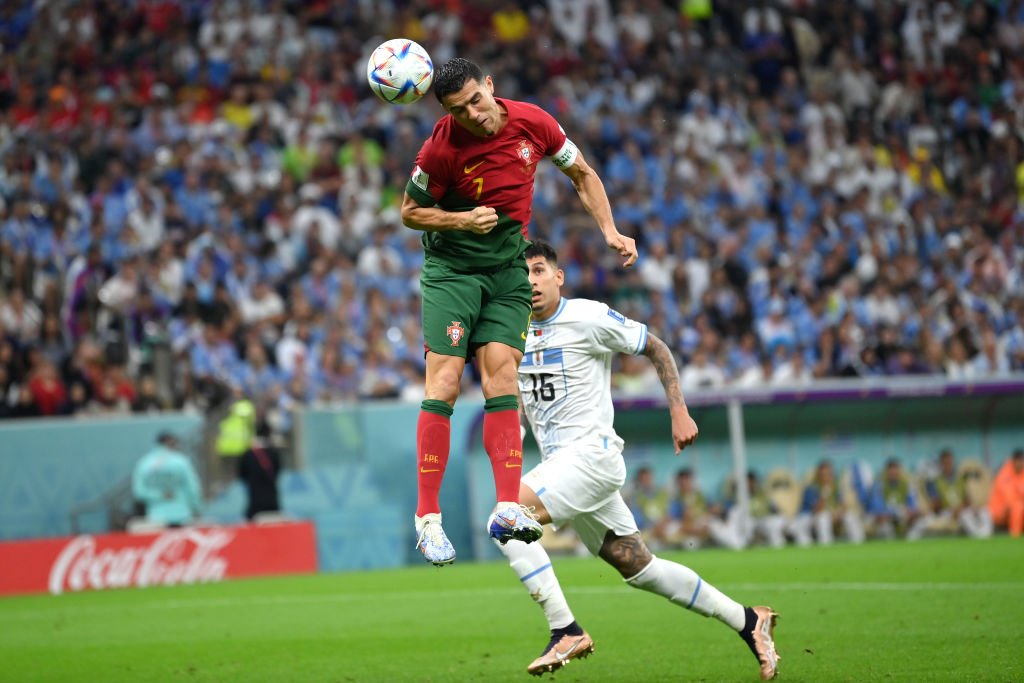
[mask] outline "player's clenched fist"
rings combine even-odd
[[[626,259],[623,264],[626,267],[633,265],[638,258],[638,254],[634,239],[630,237],[620,234],[607,239],[607,243],[610,248],[616,251]]]
[[[496,210],[490,207],[481,206],[474,208],[466,214],[466,220],[463,226],[463,230],[479,234],[485,234],[489,232],[497,225],[498,217]]]
[[[681,450],[691,445],[696,441],[699,431],[695,422],[685,409],[672,408],[672,433],[675,450],[677,456]]]

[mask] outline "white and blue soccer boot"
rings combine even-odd
[[[488,534],[504,546],[509,540],[517,540],[527,543],[535,542],[543,536],[543,527],[534,517],[528,508],[517,503],[498,503],[497,507],[488,520]]]
[[[455,549],[443,530],[441,523],[441,513],[431,513],[415,519],[417,534],[416,548],[421,552],[427,561],[437,566],[442,566],[450,564],[456,559]]]

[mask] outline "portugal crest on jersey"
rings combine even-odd
[[[447,327],[447,335],[451,342],[451,346],[458,347],[461,340],[464,336],[465,330],[462,326],[462,323],[458,321],[452,321],[451,325]]]
[[[517,154],[524,164],[528,165],[534,162],[533,155],[533,148],[527,140],[521,140],[518,145],[517,150]]]

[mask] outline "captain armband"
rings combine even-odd
[[[578,148],[570,139],[566,138],[565,142],[557,152],[550,157],[556,167],[560,169],[565,169],[574,164],[578,155]]]

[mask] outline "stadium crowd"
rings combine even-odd
[[[284,430],[296,405],[422,395],[422,340],[418,316],[419,234],[401,226],[397,207],[417,150],[441,112],[431,97],[401,108],[374,99],[365,83],[365,59],[374,45],[396,35],[421,41],[438,65],[457,53],[475,59],[494,77],[497,95],[534,101],[556,116],[604,178],[620,229],[638,239],[642,261],[625,272],[606,254],[565,179],[547,164],[539,174],[532,231],[559,246],[570,294],[607,300],[666,339],[683,363],[683,388],[813,382],[815,378],[929,373],[958,379],[997,376],[1024,369],[1024,2],[645,0],[383,0],[372,2],[97,0],[78,2],[10,1],[0,11],[0,417],[201,408],[230,394],[248,396]],[[624,359],[616,374],[620,393],[658,393],[649,365]]]

